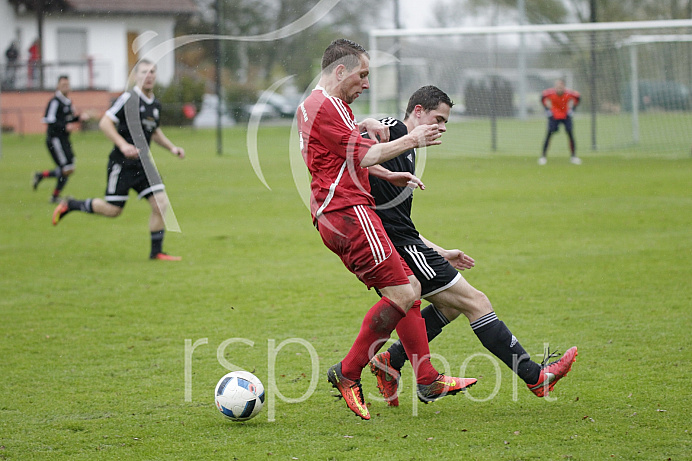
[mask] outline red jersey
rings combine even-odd
[[[297,125],[299,132],[302,154],[311,175],[311,214],[314,221],[324,213],[360,205],[374,206],[374,200],[370,192],[368,169],[360,167],[360,162],[368,151],[377,142],[362,137],[350,107],[341,99],[328,95],[324,89],[318,85],[297,110]]]
[[[545,101],[550,101],[550,110],[552,111],[553,117],[557,120],[563,120],[567,118],[570,107],[569,103],[573,100],[572,108],[576,108],[580,101],[580,94],[574,90],[566,89],[564,91],[561,95],[558,95],[554,88],[550,88],[543,92],[541,101],[544,107],[549,108]]]

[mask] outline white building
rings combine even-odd
[[[4,89],[21,89],[40,87],[39,72],[29,72],[29,47],[39,35],[39,22],[35,4],[48,4],[43,17],[42,42],[43,84],[44,88],[54,88],[58,74],[68,74],[74,89],[101,89],[116,92],[126,89],[129,72],[136,61],[161,44],[170,43],[173,39],[176,20],[182,15],[189,15],[196,12],[195,0],[0,0],[0,44],[2,68],[6,68],[5,52],[13,41],[17,42],[20,54],[19,60],[15,68],[11,88],[5,83]],[[156,56],[158,67],[158,81],[166,86],[174,76],[174,55],[172,50]]]

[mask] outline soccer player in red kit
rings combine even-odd
[[[542,155],[539,159],[539,165],[545,165],[547,162],[547,152],[552,134],[558,131],[560,124],[563,124],[569,138],[569,144],[571,155],[570,162],[577,165],[581,164],[581,160],[576,156],[575,143],[573,133],[572,114],[580,102],[580,94],[573,90],[566,88],[564,80],[558,79],[555,83],[555,87],[548,89],[543,92],[541,101],[546,111],[548,118],[548,129],[543,148]]]
[[[438,145],[441,134],[437,125],[421,125],[407,135],[391,142],[378,143],[377,139],[388,141],[388,129],[376,119],[366,119],[357,124],[349,106],[369,85],[369,57],[363,46],[346,39],[337,39],[329,45],[322,57],[322,71],[318,85],[297,109],[297,121],[303,157],[311,174],[311,211],[313,222],[326,246],[340,257],[345,266],[369,288],[377,288],[383,296],[366,314],[355,342],[344,359],[330,368],[327,374],[328,380],[341,394],[349,408],[362,419],[371,419],[364,401],[360,380],[361,373],[395,328],[408,354],[416,358],[412,361],[417,378],[419,398],[425,402],[462,391],[477,380],[447,377],[438,373],[430,362],[425,322],[420,315],[420,285],[397,253],[374,210],[374,200],[371,194],[367,167],[384,162],[412,148]],[[420,181],[410,173],[402,173],[392,180],[403,186],[410,182],[420,185]],[[371,139],[360,136],[366,130]]]

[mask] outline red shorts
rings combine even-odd
[[[327,247],[340,257],[345,266],[363,282],[369,289],[373,287],[380,289],[391,286],[405,285],[409,283],[408,275],[414,275],[394,247],[386,233],[380,219],[370,207],[363,205],[359,205],[351,208],[323,214],[318,220],[318,229],[323,241]]]

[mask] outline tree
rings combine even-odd
[[[364,0],[352,0],[348,2],[341,1],[319,22],[280,40],[264,41],[223,41],[223,67],[227,73],[224,84],[232,95],[244,96],[252,87],[257,90],[265,88],[278,78],[288,75],[295,75],[294,83],[301,90],[311,83],[319,70],[319,58],[326,47],[333,39],[344,36],[363,43],[367,38],[364,28],[376,20],[383,2],[372,4]],[[318,0],[220,0],[223,18],[222,35],[237,36],[252,36],[266,34],[279,30],[301,18],[318,4]],[[214,59],[214,46],[212,40],[189,46],[181,53],[181,58],[201,73],[210,73]],[[182,34],[213,33],[213,23],[216,18],[213,8],[215,0],[197,0],[202,10],[201,18],[192,19],[181,25],[178,32]]]

